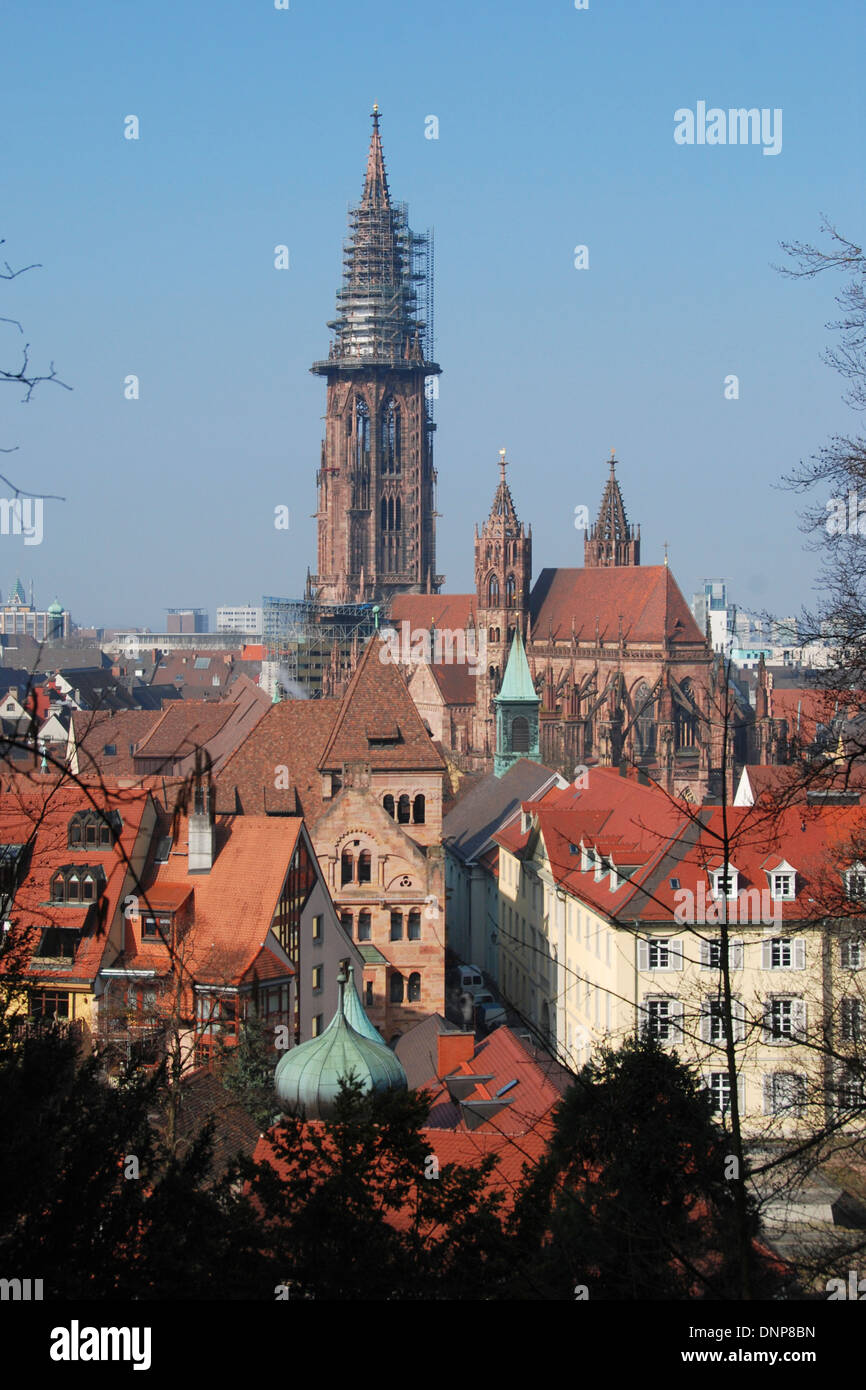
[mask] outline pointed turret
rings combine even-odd
[[[539,709],[541,701],[536,692],[519,629],[515,633],[501,687],[493,702],[496,710],[496,746],[494,762],[494,774],[500,778],[520,757],[540,762],[539,731]]]
[[[615,451],[611,450],[610,472],[603,494],[597,521],[590,529],[584,544],[584,566],[589,567],[640,565],[640,528],[629,525],[620,487],[615,472]]]

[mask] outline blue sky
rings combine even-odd
[[[42,385],[27,406],[11,386],[0,387],[0,446],[19,446],[0,466],[15,483],[67,497],[47,504],[41,546],[0,534],[0,587],[5,597],[19,571],[45,604],[57,594],[80,623],[163,625],[165,605],[216,605],[298,593],[315,556],[314,508],[325,386],[307,368],[327,351],[348,204],[360,195],[373,100],[378,100],[392,196],[408,202],[412,227],[436,229],[436,355],[443,368],[436,412],[440,567],[452,592],[472,586],[472,526],[487,515],[504,445],[518,513],[533,524],[534,568],[582,563],[574,507],[597,508],[613,446],[630,519],[641,523],[644,563],[660,562],[667,539],[673,571],[688,598],[704,576],[726,576],[740,605],[789,613],[809,599],[816,564],[797,528],[798,500],[775,487],[781,475],[857,420],[841,401],[843,382],[821,362],[838,286],[831,277],[793,283],[775,273],[781,239],[816,240],[822,211],[853,241],[863,239],[863,7],[859,0],[650,4],[545,0],[541,3],[360,4],[231,0],[197,3],[5,3],[0,88],[4,149],[0,235],[13,268],[36,260],[42,267],[3,285],[0,313],[22,320],[37,368],[52,359],[73,393]],[[675,109],[708,106],[783,109],[782,153],[767,157],[758,146],[678,146],[673,139]],[[18,331],[0,325],[3,366],[16,361]],[[289,245],[291,269],[275,271],[273,248]],[[291,507],[289,532],[273,528],[276,505]],[[126,115],[139,116],[140,140],[123,139]],[[124,378],[140,377],[140,400],[124,399]],[[589,246],[589,269],[574,269],[575,245]],[[725,400],[724,378],[739,376],[739,400]],[[439,117],[439,139],[425,139],[425,116]]]

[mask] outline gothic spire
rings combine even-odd
[[[373,128],[369,150],[361,206],[366,209],[387,209],[391,207],[379,127],[380,118],[378,104],[374,103],[372,114]]]
[[[591,527],[585,542],[585,567],[639,565],[640,528],[629,525],[620,487],[615,472],[615,451],[611,450],[609,475],[603,494],[596,523]]]
[[[495,492],[486,530],[494,523],[496,530],[501,530],[504,534],[516,536],[521,533],[521,527],[506,478],[506,449],[500,449],[499,454],[500,480]]]

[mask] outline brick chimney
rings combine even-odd
[[[445,1032],[437,1035],[437,1075],[441,1078],[449,1075],[465,1062],[471,1061],[474,1055],[475,1041],[473,1032]]]

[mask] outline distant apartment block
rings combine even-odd
[[[189,633],[207,633],[209,629],[208,611],[201,608],[170,608],[166,610],[167,616],[167,632],[172,634]]]
[[[217,632],[233,632],[248,635],[261,635],[263,631],[263,606],[239,605],[237,606],[221,606],[217,608],[217,617],[216,628]]]

